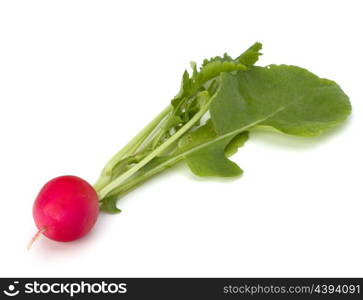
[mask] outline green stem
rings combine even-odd
[[[202,108],[201,108],[199,112],[194,115],[193,118],[171,137],[157,148],[149,154],[141,161],[133,167],[121,175],[101,189],[99,191],[99,197],[101,201],[106,195],[116,188],[123,182],[134,174],[140,169],[157,156],[162,154],[165,150],[175,142],[190,129],[191,129],[196,122],[205,114],[209,107],[209,100]],[[208,92],[203,92],[203,96],[210,98]]]
[[[162,162],[149,171],[134,178],[119,186],[114,192],[120,197],[141,184],[153,176],[172,166],[181,161],[188,155],[203,148],[216,142],[216,141],[235,136],[237,134],[250,129],[254,127],[265,120],[269,118],[273,115],[284,109],[284,107],[277,108],[277,110],[263,118],[249,124],[243,127],[217,137],[214,139],[203,144],[194,147],[176,155],[172,156],[167,160]]]
[[[111,178],[110,177],[113,168],[119,161],[119,160],[128,155],[134,153],[151,133],[159,124],[171,110],[173,106],[169,105],[158,115],[146,126],[142,130],[124,147],[111,158],[108,162],[103,169],[99,178],[94,185],[95,190],[97,191],[101,190],[104,186],[108,184]]]
[[[183,160],[183,156],[180,156],[176,157],[171,157],[170,160],[163,162],[155,167],[149,171],[126,182],[117,188],[111,193],[113,193],[117,194],[117,197],[120,198],[149,179],[154,176],[160,173],[166,169],[169,168]]]

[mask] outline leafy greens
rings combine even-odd
[[[226,54],[205,60],[199,70],[195,62],[191,62],[192,74],[184,71],[180,90],[168,106],[106,164],[95,186],[100,198],[100,208],[109,213],[119,212],[116,203],[119,198],[148,179],[181,161],[185,161],[193,173],[199,176],[208,176],[231,177],[239,175],[243,172],[238,165],[229,159],[248,139],[248,132],[261,126],[288,134],[307,137],[319,135],[325,131],[343,122],[351,112],[349,98],[335,82],[321,78],[306,70],[295,66],[281,65],[271,65],[264,67],[254,66],[260,55],[262,44],[256,43],[235,59]]]

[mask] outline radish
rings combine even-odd
[[[42,234],[53,240],[63,242],[69,242],[81,238],[89,232],[95,224],[99,213],[99,206],[98,195],[92,186],[84,180],[75,176],[61,176],[51,180],[43,186],[36,199],[33,208],[33,215],[36,225],[39,230],[32,240],[29,246]]]
[[[351,112],[351,105],[348,97],[335,82],[320,78],[305,69],[294,66],[282,65],[270,65],[266,67],[254,66],[260,55],[262,44],[256,43],[234,59],[227,54],[204,60],[202,66],[198,68],[195,62],[191,62],[192,72],[184,71],[180,91],[160,113],[107,162],[93,187],[82,179],[74,176],[62,176],[49,181],[41,190],[34,204],[33,215],[38,231],[31,241],[30,245],[42,234],[53,240],[64,242],[76,240],[87,234],[95,224],[100,210],[109,213],[117,213],[121,211],[117,206],[117,201],[132,190],[158,174],[182,161],[186,162],[191,171],[197,176],[224,177],[240,176],[243,172],[237,164],[229,159],[247,140],[249,131],[261,127],[296,136],[317,136],[346,120]],[[176,186],[171,196],[185,190],[184,185]]]

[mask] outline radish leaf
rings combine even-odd
[[[315,136],[344,121],[351,112],[351,106],[347,96],[335,82],[321,78],[304,69],[295,66],[277,65],[272,65],[267,67],[254,67],[247,72],[240,72],[234,75],[225,73],[222,76],[221,88],[210,107],[211,118],[218,134],[228,132],[255,121],[281,107],[281,111],[256,125],[269,126],[288,134],[303,136]]]
[[[228,158],[237,152],[239,148],[245,144],[251,131],[261,126],[273,129],[287,134],[301,136],[316,136],[343,122],[351,112],[351,106],[348,97],[335,82],[321,78],[306,70],[295,66],[281,65],[272,65],[265,67],[254,66],[260,55],[262,44],[256,43],[235,59],[226,54],[205,60],[199,69],[195,63],[191,63],[192,73],[184,72],[180,90],[168,106],[106,164],[95,186],[99,196],[101,209],[111,213],[120,212],[116,205],[117,200],[128,192],[154,176],[180,162],[185,161],[193,173],[199,176],[208,176],[231,177],[239,175],[243,172],[239,166]]]

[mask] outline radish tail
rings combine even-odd
[[[40,228],[42,229],[39,229],[35,235],[33,237],[29,243],[27,247],[27,250],[31,250],[30,249],[33,244],[46,230],[45,228]]]

